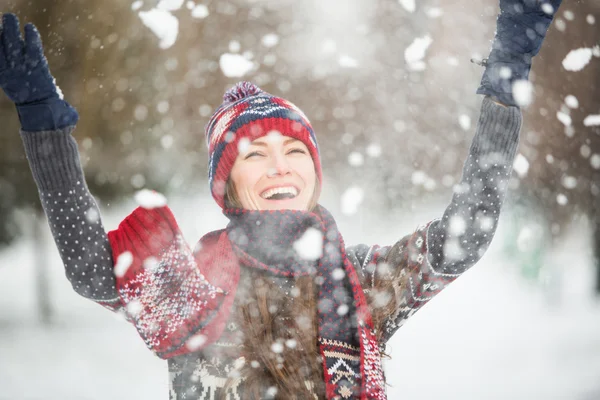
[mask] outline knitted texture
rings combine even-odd
[[[300,140],[307,146],[314,163],[317,176],[320,184],[322,183],[322,173],[319,152],[315,134],[309,120],[299,108],[285,99],[268,94],[249,82],[240,82],[224,94],[222,105],[215,112],[207,124],[205,131],[209,156],[208,170],[211,193],[219,206],[225,209],[224,194],[228,178],[241,148],[244,144],[243,140],[251,141],[274,132]]]
[[[313,276],[318,288],[318,330],[320,350],[322,357],[327,398],[385,399],[384,379],[378,343],[373,333],[373,322],[358,275],[346,254],[344,242],[332,216],[325,208],[318,206],[314,213],[294,210],[252,211],[239,209],[225,210],[225,214],[231,221],[227,228],[232,248],[242,265],[263,270],[276,276],[295,277],[306,275]],[[312,252],[316,249],[322,250],[319,255]],[[229,252],[225,246],[222,251]]]
[[[204,343],[216,340],[220,336],[228,314],[219,312],[224,304],[225,292],[211,284],[200,271],[199,263],[206,265],[206,260],[201,256],[197,259],[183,238],[171,211],[166,207],[148,210],[140,207],[122,221],[117,230],[109,232],[108,236],[116,263],[115,270],[117,290],[126,309],[127,315],[134,323],[139,333],[149,348],[162,358],[168,358],[201,348]],[[238,283],[234,276],[233,281]]]

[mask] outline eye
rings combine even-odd
[[[306,151],[300,148],[295,148],[288,151],[287,155],[288,154],[295,153],[306,154]]]
[[[253,151],[255,152],[251,152],[247,154],[244,158],[245,159],[247,159],[254,156],[259,156],[262,154],[257,151]]]

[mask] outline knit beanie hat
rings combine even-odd
[[[238,83],[224,94],[222,103],[211,117],[205,129],[209,158],[208,169],[210,190],[219,207],[225,208],[224,198],[227,181],[239,152],[240,148],[258,138],[274,132],[300,140],[305,144],[309,151],[314,163],[319,185],[322,181],[322,173],[318,147],[315,135],[309,120],[299,108],[283,98],[277,97],[265,92],[252,83],[243,81]]]

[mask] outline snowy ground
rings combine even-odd
[[[517,269],[501,252],[502,233],[481,262],[413,317],[396,335],[388,345],[393,359],[386,363],[390,399],[474,399],[559,399],[592,400],[600,399],[600,305],[591,296],[590,242],[585,234],[585,227],[575,227],[561,248],[554,249],[546,261],[556,271],[562,271],[563,279],[552,297],[541,286],[524,280]],[[109,312],[75,294],[64,276],[58,254],[48,237],[46,248],[56,322],[49,328],[43,328],[36,318],[33,272],[33,244],[25,239],[0,254],[0,399],[61,399],[66,400],[127,399],[164,400],[168,398],[166,363],[150,354],[131,326]],[[435,205],[422,212],[406,213],[393,218],[359,214],[352,220],[334,212],[347,243],[366,242],[390,243],[443,210],[443,205]],[[169,201],[187,239],[193,242],[204,232],[221,227],[225,221],[209,198],[194,198]],[[105,227],[112,230],[134,205],[128,204],[114,208],[104,214]]]

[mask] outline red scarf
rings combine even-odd
[[[138,209],[121,224],[118,230],[108,233],[115,257],[126,251],[134,252],[133,263],[122,278],[117,277],[117,285],[124,303],[141,302],[141,311],[132,317],[140,334],[150,348],[164,359],[204,348],[219,339],[230,314],[240,275],[240,265],[249,268],[258,268],[268,274],[290,278],[307,275],[314,276],[319,289],[318,299],[319,347],[322,356],[327,399],[385,399],[384,381],[378,344],[374,336],[371,315],[356,271],[346,256],[344,243],[333,218],[327,210],[319,206],[315,213],[287,210],[270,211],[224,210],[230,222],[225,230],[212,232],[202,238],[193,254],[182,239],[172,214],[166,207],[152,210]],[[158,260],[158,267],[145,269],[142,264],[150,255]],[[138,237],[128,241],[124,237],[131,239],[133,224]]]

